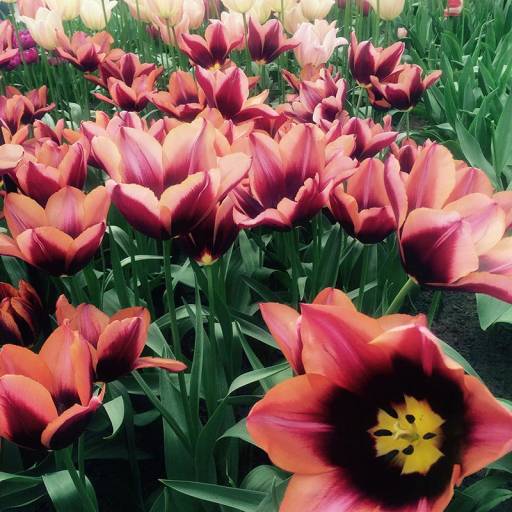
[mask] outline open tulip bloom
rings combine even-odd
[[[512,449],[512,413],[496,400],[478,378],[466,375],[461,367],[442,353],[436,338],[424,325],[425,319],[397,315],[374,319],[357,312],[348,299],[335,295],[326,306],[325,297],[315,304],[302,306],[301,316],[279,309],[281,305],[263,304],[264,316],[277,340],[284,339],[297,351],[296,342],[300,340],[300,361],[303,366],[303,374],[278,384],[251,410],[247,422],[250,435],[278,467],[295,474],[288,485],[280,512],[300,512],[443,511],[451,500],[455,485]]]

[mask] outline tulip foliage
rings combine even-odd
[[[510,386],[512,303],[512,1],[485,0],[85,0],[3,0],[0,28],[0,507],[1,511],[276,512],[479,512],[508,510],[512,501],[512,390]]]

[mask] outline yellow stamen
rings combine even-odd
[[[402,468],[401,474],[419,473],[425,475],[436,462],[445,455],[440,451],[443,439],[441,427],[445,420],[434,412],[427,401],[422,401],[406,395],[403,403],[397,404],[392,404],[394,414],[390,414],[381,408],[378,413],[376,426],[369,430],[374,439],[377,456],[381,457],[386,455],[391,456],[391,463]]]

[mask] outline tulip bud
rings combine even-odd
[[[190,29],[197,30],[201,25],[205,17],[205,5],[203,0],[188,0],[183,3],[184,10],[183,14],[188,16],[190,25],[189,24]]]
[[[254,17],[262,24],[266,22],[270,17],[272,10],[272,6],[270,0],[256,0],[252,8],[250,9],[249,14]]]
[[[147,0],[148,8],[157,16],[168,22],[170,26],[175,26],[180,22],[183,16],[184,8],[184,0]]]
[[[234,11],[240,13],[246,13],[252,8],[255,3],[255,0],[222,0],[222,2],[229,10]]]
[[[402,12],[405,4],[405,0],[368,0],[371,6],[376,12],[381,19],[387,21],[392,20],[399,16]]]
[[[408,32],[406,28],[402,27],[399,27],[397,30],[397,36],[399,39],[403,39],[407,37],[408,36]]]
[[[98,31],[104,29],[111,17],[112,9],[117,5],[117,1],[101,0],[82,0],[80,11],[80,17],[85,26],[90,29]]]
[[[0,283],[0,344],[11,343],[26,346],[31,346],[36,342],[39,334],[40,324],[43,314],[43,307],[41,301],[33,287],[22,279],[19,284],[19,288],[17,289],[6,283]]]
[[[285,11],[284,22],[284,26],[286,31],[290,34],[294,34],[302,23],[305,23],[309,20],[303,15],[301,4],[297,3]]]
[[[78,17],[80,13],[80,0],[46,0],[47,5],[51,10],[59,13],[62,19],[67,21],[72,20]]]
[[[38,45],[50,51],[55,49],[58,44],[57,33],[59,31],[63,31],[62,21],[59,13],[45,8],[39,8],[36,13],[36,17],[35,19],[24,16],[20,18],[26,25],[32,37]]]
[[[324,19],[327,15],[331,9],[334,3],[334,0],[301,0],[300,4],[304,15],[309,21],[313,21],[317,19]]]

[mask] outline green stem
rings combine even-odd
[[[85,434],[83,434],[79,437],[77,449],[78,453],[78,468],[80,479],[85,486],[86,482],[85,475]]]
[[[363,310],[365,291],[366,284],[368,275],[369,262],[370,260],[371,246],[364,245],[362,252],[362,269],[360,278],[360,282],[358,300],[358,310],[361,311]]]
[[[71,448],[66,448],[61,451],[63,461],[64,461],[67,470],[78,492],[81,496],[83,500],[83,510],[87,512],[97,512],[97,508],[92,501],[85,484],[82,481],[74,465],[71,454]]]
[[[397,313],[400,309],[409,293],[417,286],[417,284],[412,277],[409,277],[408,281],[406,282],[396,296],[393,301],[388,308],[385,313],[387,315]]]
[[[361,105],[363,94],[363,87],[358,86],[360,87],[358,89],[359,93],[357,103],[354,113],[354,116],[358,117],[359,115],[359,110]]]
[[[432,301],[429,309],[428,316],[428,323],[429,329],[432,325],[433,321],[434,321],[440,305],[442,297],[442,293],[440,290],[436,290],[433,295]]]

